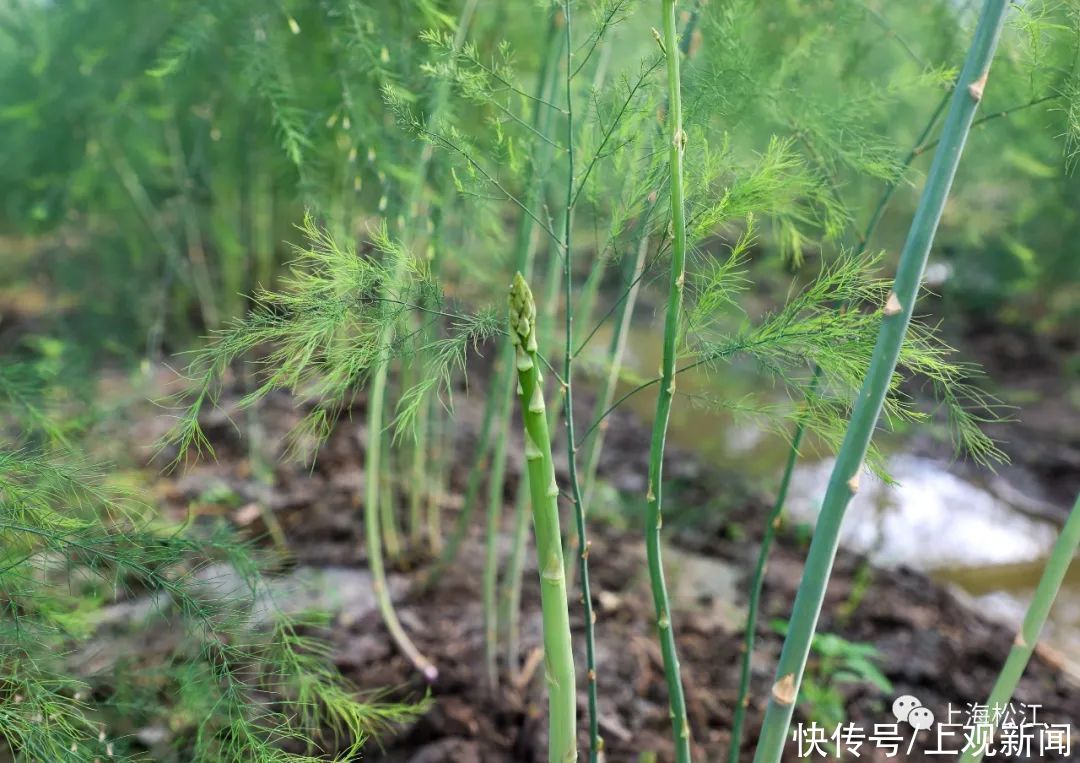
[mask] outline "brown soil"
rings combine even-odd
[[[399,563],[397,571],[405,583],[397,602],[401,619],[421,650],[439,666],[440,676],[431,688],[434,707],[420,722],[370,748],[365,759],[415,763],[529,762],[545,760],[543,670],[539,665],[540,625],[535,565],[526,570],[522,620],[522,663],[493,690],[484,681],[482,617],[480,607],[481,528],[476,520],[456,566],[427,591],[421,585],[430,562],[420,554]],[[915,572],[877,573],[851,554],[840,553],[819,630],[874,645],[880,652],[878,663],[895,688],[889,696],[865,682],[838,685],[849,720],[868,726],[891,721],[892,697],[911,693],[940,715],[948,702],[958,708],[985,699],[1014,635],[964,608],[951,593]],[[641,540],[631,515],[627,523],[593,522],[590,558],[597,619],[600,720],[609,762],[638,761],[640,753],[655,752],[659,761],[671,760],[668,717],[660,653],[656,643]],[[364,566],[361,508],[364,429],[361,401],[324,448],[314,469],[285,464],[276,468],[273,490],[258,489],[236,430],[221,415],[208,421],[219,461],[195,466],[163,487],[167,506],[184,512],[210,480],[224,480],[242,498],[267,501],[287,533],[297,564]],[[677,614],[675,621],[698,761],[725,760],[737,687],[742,635],[737,627],[716,617],[707,593]],[[730,475],[707,474],[687,453],[670,453],[669,473],[677,491],[672,504],[703,507],[723,495],[729,509],[689,528],[668,528],[673,545],[726,562],[744,572],[740,590],[746,591],[766,508],[763,498]],[[329,633],[342,671],[362,688],[391,688],[395,697],[417,698],[427,690],[421,678],[392,645],[376,613],[351,622],[337,621]],[[781,641],[768,622],[788,617],[805,550],[800,540],[785,528],[768,569],[745,739],[755,740]],[[1039,649],[1021,684],[1015,699],[1041,705],[1040,720],[1062,723],[1080,718],[1080,687],[1069,682],[1053,654]],[[602,467],[605,478],[626,494],[629,507],[639,493],[647,431],[631,416],[614,415]],[[458,515],[465,476],[474,456],[476,409],[484,397],[475,390],[457,400],[454,467],[445,504],[447,528]],[[278,396],[259,412],[271,443],[296,419],[291,400]],[[510,461],[504,531],[507,535],[520,462]],[[252,513],[233,513],[254,534],[264,531]],[[572,610],[575,637],[581,639],[581,609]],[[884,756],[864,747],[862,760],[886,760]],[[739,759],[751,760],[752,750],[748,740]],[[923,760],[919,743],[909,760]]]

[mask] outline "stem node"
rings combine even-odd
[[[980,77],[969,85],[968,91],[972,99],[977,102],[981,101],[988,78],[989,71],[988,69],[983,71]]]
[[[795,702],[797,690],[795,685],[794,674],[787,674],[780,679],[772,688],[772,695],[777,702],[784,705],[791,705]]]

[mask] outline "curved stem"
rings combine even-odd
[[[429,680],[434,680],[437,670],[411,643],[398,620],[387,590],[379,535],[380,525],[380,482],[385,403],[389,370],[389,359],[383,359],[375,365],[369,390],[367,415],[368,439],[365,465],[367,477],[365,484],[365,528],[369,559],[379,608],[386,626],[400,649]],[[407,208],[410,212],[419,208],[423,193],[423,188],[432,154],[432,146],[426,145],[417,160],[416,177]],[[454,40],[455,50],[464,44],[466,32],[479,0],[467,0],[462,10]],[[393,298],[406,274],[407,264],[402,258],[396,265],[383,293],[384,297]],[[379,330],[376,342],[380,349],[389,347],[393,337],[394,325],[388,321]],[[433,97],[432,112],[438,111],[446,99],[449,87],[444,84],[439,87]]]
[[[665,316],[661,378],[650,448],[645,526],[648,567],[667,686],[677,763],[688,763],[691,759],[689,725],[672,620],[672,613],[663,570],[661,547],[663,463],[670,412],[675,390],[675,365],[681,318],[685,277],[686,239],[683,179],[683,161],[686,137],[682,127],[682,111],[679,51],[675,26],[675,0],[662,0],[663,40],[667,63],[669,115],[671,228],[673,235],[671,277]]]
[[[865,456],[880,414],[911,317],[926,262],[987,77],[1007,7],[1006,0],[986,0],[978,27],[951,101],[939,145],[902,252],[893,289],[882,312],[882,322],[865,381],[858,396],[827,489],[794,605],[754,760],[758,763],[776,763],[780,761],[839,541],[839,531],[847,507],[858,486]]]
[[[438,672],[434,665],[419,651],[405,632],[397,616],[389,593],[382,553],[379,506],[381,445],[382,439],[381,432],[368,430],[368,448],[366,456],[367,477],[365,481],[365,495],[364,518],[368,562],[373,581],[373,587],[379,610],[385,625],[397,647],[415,667],[431,683],[437,678]],[[369,427],[372,420],[381,422],[384,395],[374,393],[385,390],[386,380],[386,364],[380,364],[373,379],[369,405]]]

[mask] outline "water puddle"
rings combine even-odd
[[[924,572],[936,580],[959,587],[971,606],[986,616],[1019,627],[1060,528],[1049,521],[1033,517],[995,495],[987,487],[973,483],[950,472],[947,463],[901,454],[890,457],[888,469],[897,484],[890,485],[864,474],[859,491],[849,506],[841,533],[841,544],[867,555],[875,565],[887,569],[903,566]],[[1043,634],[1042,645],[1055,653],[1069,672],[1080,679],[1080,564],[1073,563]],[[818,514],[833,462],[829,459],[799,467],[794,475],[788,509],[793,519],[812,523]]]
[[[1004,503],[987,490],[950,473],[947,465],[931,459],[901,454],[890,457],[887,469],[897,484],[889,485],[867,473],[861,477],[859,493],[851,500],[841,533],[842,545],[865,554],[879,567],[892,568],[902,565],[930,574],[948,568],[966,568],[1013,564],[1040,558],[1052,547],[1058,529],[1047,521],[1030,518]],[[796,467],[787,511],[798,521],[811,522],[817,517],[834,461],[830,459]]]
[[[888,469],[896,483],[890,485],[866,473],[845,518],[840,542],[847,548],[866,554],[878,568],[893,569],[902,565],[954,586],[975,610],[1018,628],[1060,527],[1042,517],[1036,502],[999,480],[981,484],[954,473],[946,462],[902,453],[903,441],[881,445],[889,453]],[[693,404],[694,400],[722,388],[729,399],[770,393],[753,369],[726,366],[718,371],[685,374],[679,378],[680,401],[671,414],[670,439],[676,445],[696,452],[707,465],[713,463],[751,478],[778,481],[788,447],[782,438],[763,431],[752,419],[732,411]],[[1060,655],[1063,666],[1080,680],[1080,563],[1074,563],[1047,623],[1041,645]],[[834,461],[807,455],[794,475],[787,508],[795,521],[815,522]],[[648,328],[631,337],[626,363],[645,378],[655,373],[659,361],[657,337]],[[626,403],[647,421],[652,419],[656,394],[651,391],[632,397]],[[634,385],[621,385],[620,395]]]

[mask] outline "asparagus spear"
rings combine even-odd
[[[536,309],[532,293],[522,275],[517,273],[510,289],[510,337],[514,346],[525,437],[525,452],[540,576],[545,669],[549,698],[549,763],[566,763],[577,760],[576,733],[576,686],[558,509],[558,487],[556,482],[539,363],[536,335]]]

